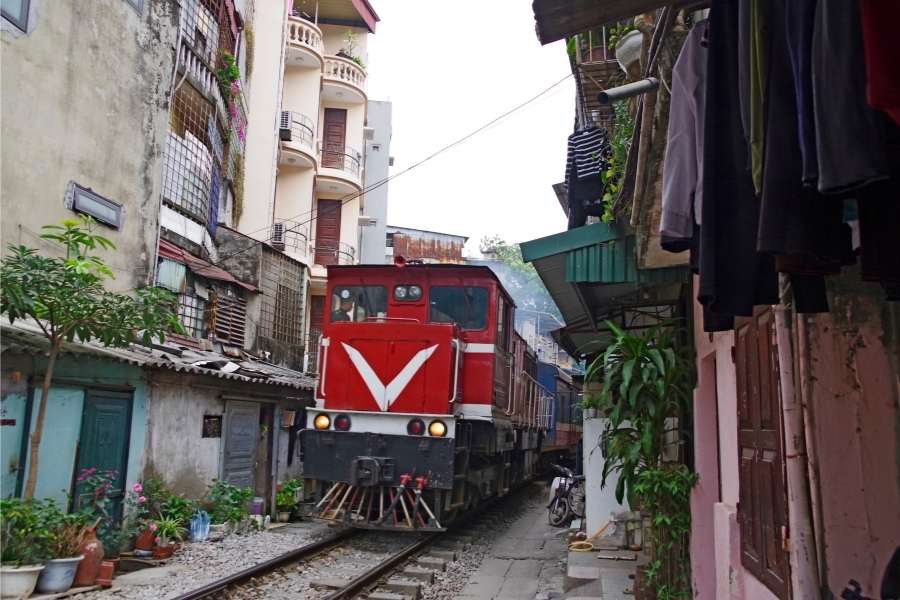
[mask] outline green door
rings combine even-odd
[[[110,471],[115,472],[109,497],[112,501],[112,513],[117,519],[120,517],[125,490],[131,422],[132,394],[124,393],[89,390],[86,395],[83,413],[75,478],[85,469],[91,468],[101,472]],[[83,505],[86,500],[81,491],[82,485],[76,481],[76,508]]]

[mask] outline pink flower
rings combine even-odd
[[[135,483],[133,487],[133,491],[136,493],[141,493],[143,489],[142,484],[140,483]]]
[[[156,537],[155,540],[155,542],[158,546],[161,542],[161,538],[160,537]]]
[[[140,496],[137,501],[138,501],[138,503],[142,504],[146,502],[146,497],[144,496]]]
[[[151,532],[155,532],[157,529],[158,528],[156,523],[155,522],[151,522],[148,527],[148,528]]]

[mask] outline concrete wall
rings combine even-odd
[[[32,0],[29,32],[17,34],[7,23],[0,34],[0,51],[2,66],[2,183],[2,242],[38,246],[41,226],[75,216],[64,204],[68,184],[72,181],[124,206],[124,226],[118,231],[101,226],[102,232],[118,246],[118,251],[105,254],[117,277],[110,287],[121,291],[145,284],[155,252],[162,152],[168,123],[167,98],[172,73],[177,32],[175,1],[145,2],[142,15],[122,0],[99,0],[95,2],[59,2]]]
[[[589,538],[595,535],[611,521],[613,514],[628,510],[626,501],[624,506],[616,502],[615,491],[619,476],[613,472],[607,479],[605,487],[601,487],[601,476],[605,460],[599,446],[599,442],[607,419],[597,418],[585,418],[583,424],[583,457],[584,471],[586,475],[586,531]],[[609,526],[603,534],[609,534],[613,532],[613,527]]]
[[[282,104],[282,109],[299,112],[311,119],[314,125],[314,135],[318,128],[318,121],[320,97],[320,84],[322,76],[321,68],[304,68],[291,66],[285,69],[284,78],[284,86]]]
[[[220,476],[221,438],[202,438],[203,415],[225,415],[225,401],[221,399],[222,390],[186,385],[185,377],[180,381],[167,377],[157,377],[154,382],[152,398],[149,408],[149,425],[147,437],[147,470],[156,472],[162,477],[173,491],[195,498],[201,497],[213,479]]]
[[[254,43],[252,66],[247,100],[249,105],[245,150],[244,209],[237,227],[241,232],[259,239],[267,239],[274,210],[278,144],[278,115],[282,105],[282,79],[284,55],[284,31],[286,16],[284,3],[275,1],[258,2],[254,3],[252,26]]]
[[[368,105],[368,126],[374,130],[374,139],[365,142],[365,176],[364,187],[368,188],[374,184],[385,180],[389,176],[390,145],[392,133],[392,106],[390,102],[369,100]],[[375,224],[361,228],[360,243],[360,262],[368,264],[380,264],[385,262],[385,244],[387,217],[389,184],[385,183],[379,187],[365,193],[363,211],[365,216],[375,219]]]

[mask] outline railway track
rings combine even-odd
[[[327,537],[181,595],[175,600],[198,600],[202,598],[252,599],[259,598],[299,598],[321,600],[348,600],[354,598],[366,598],[372,600],[417,600],[461,554],[477,529],[489,530],[496,521],[495,515],[510,513],[509,506],[523,495],[521,490],[489,503],[470,517],[455,524],[446,532],[422,534],[402,534],[355,529],[342,529]]]

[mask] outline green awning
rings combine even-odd
[[[637,329],[650,326],[660,320],[678,316],[685,284],[689,282],[689,271],[685,266],[660,269],[638,269],[636,265],[635,237],[628,227],[616,224],[597,223],[520,244],[524,260],[533,264],[564,317],[566,327],[554,334],[560,344],[574,356],[596,351],[597,346],[603,346],[610,336],[603,322],[609,320],[626,329]]]

